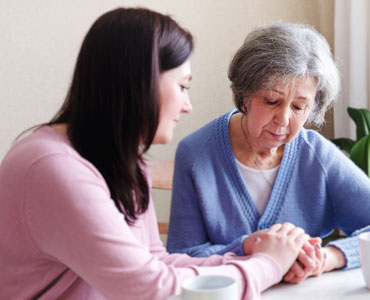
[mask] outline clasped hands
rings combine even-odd
[[[246,238],[243,243],[243,250],[246,255],[261,252],[269,255],[275,259],[280,265],[284,275],[283,280],[290,283],[298,284],[310,276],[319,276],[324,272],[330,271],[337,268],[345,266],[345,257],[341,251],[334,247],[321,247],[322,239],[317,237],[311,237],[305,233],[303,229],[295,226],[287,222],[283,224],[275,224],[269,228],[255,232]]]

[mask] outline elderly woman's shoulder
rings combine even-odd
[[[196,146],[198,148],[211,140],[216,139],[222,138],[228,136],[229,133],[228,126],[231,115],[237,111],[234,109],[218,117],[207,123],[198,129],[191,133],[183,139],[181,140],[179,145],[191,145],[192,147]]]
[[[329,151],[340,151],[338,147],[328,139],[321,134],[317,131],[316,130],[308,129],[303,128],[300,133],[300,137],[306,144],[315,149],[325,149]]]

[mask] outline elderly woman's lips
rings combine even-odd
[[[278,134],[271,132],[270,133],[272,136],[273,137],[276,139],[283,139],[288,135],[286,134]]]

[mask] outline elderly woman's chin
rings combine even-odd
[[[284,135],[280,135],[264,134],[258,138],[258,141],[261,146],[267,148],[278,148],[283,145],[284,145],[293,139],[296,136]]]

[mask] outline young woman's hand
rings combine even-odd
[[[254,248],[255,242],[257,240],[263,236],[268,229],[264,229],[264,230],[257,231],[253,233],[243,240],[243,250],[245,255],[251,255]],[[287,222],[282,225],[290,224],[290,225],[296,227],[292,224]],[[281,224],[276,224],[269,228],[271,228],[274,226],[281,226]],[[321,244],[321,240],[320,238],[320,242]],[[311,248],[313,249],[312,245]],[[307,244],[306,242],[305,245]]]
[[[257,240],[261,238],[265,233],[268,229],[264,229],[264,230],[257,231],[253,233],[243,240],[243,250],[245,255],[251,255],[254,248],[255,242]]]
[[[253,249],[251,254],[256,253],[264,253],[270,255],[281,267],[283,274],[285,274],[290,268],[297,258],[300,251],[304,243],[309,240],[309,236],[303,232],[304,230],[289,223],[285,223],[283,224],[276,224],[265,230],[259,231],[259,234],[255,236]]]

